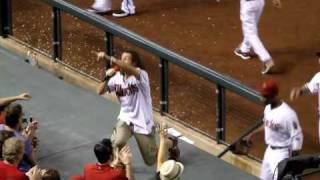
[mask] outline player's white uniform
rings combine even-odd
[[[306,84],[306,86],[310,91],[310,92],[314,94],[317,93],[318,95],[318,122],[319,120],[318,125],[319,141],[320,143],[320,72],[318,72],[311,80],[311,81]]]
[[[93,8],[100,11],[110,11],[112,8],[112,4],[111,0],[95,0],[95,1],[92,6],[92,8]],[[133,0],[123,0],[121,4],[121,10],[130,14],[135,14],[135,6]]]
[[[242,29],[244,38],[242,42],[239,47],[242,52],[250,52],[250,51],[252,47],[254,51],[259,57],[262,62],[265,62],[272,59],[269,53],[264,46],[260,39],[258,35],[258,31],[257,26],[265,4],[265,0],[240,0],[240,17],[242,24]]]
[[[299,123],[298,118],[295,112],[289,105],[282,101],[282,104],[275,108],[271,109],[271,105],[266,105],[264,112],[264,123],[265,137],[265,141],[268,146],[265,152],[261,169],[261,173],[260,178],[263,180],[268,180],[277,179],[277,173],[276,171],[278,163],[282,160],[291,156],[291,151],[296,150],[301,150],[303,141],[303,136],[301,128]]]

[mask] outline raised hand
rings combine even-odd
[[[38,121],[33,121],[27,124],[29,125],[27,126],[24,133],[26,138],[30,139],[31,140],[33,139],[36,129],[37,131],[38,125]]]
[[[159,126],[159,133],[160,139],[167,139],[168,135],[167,129],[167,125],[165,123],[161,123]]]
[[[105,59],[106,59],[106,53],[101,51],[102,52],[96,52],[97,58],[98,60]]]
[[[28,93],[23,93],[19,95],[18,96],[19,100],[28,100],[32,98]]]
[[[301,88],[297,87],[296,87],[292,89],[290,93],[290,99],[291,101],[296,100],[299,96],[300,98],[301,92]]]
[[[42,179],[41,174],[41,170],[37,165],[35,166],[29,170],[26,174],[27,177],[28,175],[29,180],[40,180]]]
[[[106,76],[109,77],[111,77],[115,74],[116,70],[115,68],[109,68],[106,72]]]
[[[132,154],[131,150],[128,145],[127,145],[123,147],[120,151],[119,157],[121,161],[124,165],[128,165],[132,164]]]
[[[272,0],[273,6],[277,8],[281,8],[282,6],[281,0]]]

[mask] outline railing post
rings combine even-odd
[[[53,7],[53,11],[52,15],[53,21],[53,60],[56,61],[57,59],[61,61],[62,59],[62,42],[61,25],[61,13],[59,8]]]
[[[160,62],[159,66],[160,70],[160,112],[162,116],[163,114],[164,113],[168,113],[169,108],[168,96],[169,93],[168,92],[169,85],[168,80],[168,61],[162,58],[160,58]]]
[[[225,88],[219,85],[217,85],[216,90],[216,134],[217,142],[220,143],[220,141],[225,141]]]
[[[106,51],[107,55],[112,56],[113,56],[113,34],[109,33],[110,32],[105,32],[105,36],[104,38],[106,47]],[[111,68],[109,67],[110,65],[108,62],[106,65],[106,69],[107,69]]]
[[[8,35],[12,35],[12,11],[11,0],[1,0],[0,3],[0,35],[4,38],[8,37]]]

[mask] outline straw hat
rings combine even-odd
[[[183,164],[180,163],[173,160],[169,160],[165,162],[164,162],[160,168],[160,179],[163,180],[175,180],[179,179],[184,169],[184,168]]]

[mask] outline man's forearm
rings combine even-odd
[[[134,180],[133,170],[132,169],[132,165],[131,164],[127,164],[125,165],[126,177],[130,180]]]
[[[260,126],[248,135],[249,139],[250,138],[254,135],[258,133],[263,131],[264,129],[263,124]]]
[[[308,95],[306,94],[311,94],[311,93],[308,87],[307,88],[307,84],[303,85],[300,89],[300,91],[299,96]]]
[[[129,65],[121,61],[114,58],[112,61],[112,63],[113,63],[119,66],[119,68],[123,70],[126,73],[130,75],[134,75],[135,77],[139,78],[139,72],[136,67],[135,67],[131,65]]]
[[[167,160],[166,153],[165,153],[168,149],[166,145],[166,144],[165,140],[161,139],[160,138],[159,152],[158,150],[157,161],[157,171],[159,171],[162,164]]]
[[[10,97],[0,98],[0,106],[4,106],[9,104],[15,101],[20,100],[19,96],[12,96]]]
[[[99,95],[103,94],[106,90],[106,83],[108,82],[105,81],[99,85],[98,89],[98,93]]]

